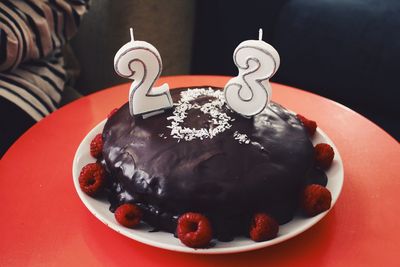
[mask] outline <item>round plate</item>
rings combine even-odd
[[[90,197],[81,191],[78,180],[79,175],[82,167],[91,162],[95,162],[95,160],[90,154],[90,143],[97,133],[101,133],[105,124],[106,120],[104,120],[91,130],[83,140],[77,150],[74,158],[72,171],[75,188],[81,200],[94,216],[114,230],[130,238],[149,245],[170,250],[189,253],[210,254],[215,254],[234,253],[248,251],[262,248],[285,241],[305,231],[322,219],[329,211],[329,210],[311,218],[297,216],[290,222],[280,226],[278,236],[271,240],[263,242],[256,242],[244,237],[238,237],[230,242],[222,242],[216,241],[214,246],[210,248],[200,249],[193,249],[184,245],[170,233],[160,231],[158,232],[150,232],[151,228],[143,224],[139,229],[130,229],[122,226],[117,223],[112,212],[109,211],[109,203],[104,200],[100,200]],[[316,133],[312,140],[313,144],[322,143],[327,143],[331,145],[335,152],[335,157],[331,167],[326,172],[328,179],[327,187],[330,191],[332,195],[332,201],[331,208],[333,207],[338,198],[342,188],[344,177],[343,164],[339,152],[333,143],[329,138],[322,130],[318,128]]]

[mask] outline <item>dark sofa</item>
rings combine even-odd
[[[398,78],[400,74],[400,0],[311,0],[265,1],[237,1],[219,0],[217,1],[198,1],[192,68],[192,72],[198,74],[215,74],[236,75],[237,71],[232,61],[232,52],[241,41],[247,39],[256,39],[259,26],[264,29],[264,40],[271,43],[278,51],[281,57],[280,69],[274,77],[273,81],[294,86],[327,97],[345,105],[367,117],[382,127],[398,140],[400,140],[400,110],[398,102],[400,98],[400,86]]]

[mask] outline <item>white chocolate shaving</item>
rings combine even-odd
[[[229,123],[235,120],[222,111],[225,104],[224,92],[220,90],[214,90],[211,88],[196,88],[194,89],[189,89],[180,93],[181,99],[176,103],[174,103],[174,108],[173,115],[167,118],[170,122],[167,128],[171,129],[170,135],[179,142],[180,140],[189,141],[196,139],[202,140],[207,138],[211,139],[217,135],[232,127],[233,126]],[[209,122],[211,127],[207,128],[200,128],[200,129],[185,127],[181,125],[187,117],[188,111],[194,109],[200,110],[201,112],[210,116]],[[250,140],[247,135],[241,134],[236,131],[233,136],[235,140],[239,140],[239,143],[249,144]],[[201,106],[199,104],[190,102],[202,96],[208,96],[214,98]]]

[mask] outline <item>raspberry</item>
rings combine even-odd
[[[208,219],[202,214],[189,212],[182,215],[178,218],[177,233],[178,237],[182,243],[189,247],[195,248],[199,248],[206,247],[212,239],[212,230],[211,225]]]
[[[110,111],[110,112],[107,116],[108,119],[112,117],[118,110],[118,108],[114,108],[114,109]]]
[[[124,226],[129,228],[133,228],[137,226],[140,222],[142,218],[143,215],[141,210],[138,206],[134,204],[127,203],[119,206],[116,210],[114,215],[118,223],[119,223]]]
[[[257,242],[259,242],[269,240],[275,238],[277,235],[279,230],[279,226],[276,220],[264,213],[256,213],[253,217],[251,223],[249,233],[251,239]]]
[[[328,144],[324,143],[319,143],[321,144],[317,144],[314,149],[315,157],[315,161],[317,166],[323,168],[323,169],[327,169],[330,167],[334,157],[334,151],[332,147]]]
[[[83,167],[78,178],[81,190],[87,194],[91,196],[94,196],[99,193],[103,186],[105,178],[105,173],[103,167],[98,163],[90,163]]]
[[[100,158],[102,154],[103,144],[102,134],[97,134],[91,142],[90,145],[90,154],[95,158]]]
[[[301,197],[301,207],[307,216],[311,217],[323,212],[329,209],[331,205],[331,201],[332,199],[330,191],[324,187],[320,185],[316,184],[311,184],[305,188]]]
[[[297,118],[302,122],[307,131],[309,135],[309,136],[313,136],[315,134],[317,126],[317,123],[315,121],[311,120],[310,120],[299,114],[296,114]]]

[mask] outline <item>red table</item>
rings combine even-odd
[[[374,124],[346,107],[322,97],[286,86],[273,84],[273,99],[290,109],[317,121],[319,125],[331,138],[339,149],[344,163],[345,179],[342,194],[332,211],[314,227],[292,239],[277,245],[256,251],[226,255],[196,255],[173,252],[151,247],[132,240],[113,231],[96,219],[81,202],[73,186],[71,170],[74,153],[84,136],[114,108],[127,101],[129,84],[124,84],[87,96],[60,109],[37,124],[28,131],[13,145],[0,162],[0,202],[2,206],[0,234],[0,266],[120,266],[127,263],[136,266],[247,266],[260,265],[285,266],[400,266],[399,252],[400,242],[400,208],[400,148],[398,142]],[[178,76],[161,78],[158,83],[167,82],[173,87],[204,85],[223,86],[229,77],[203,76]]]

